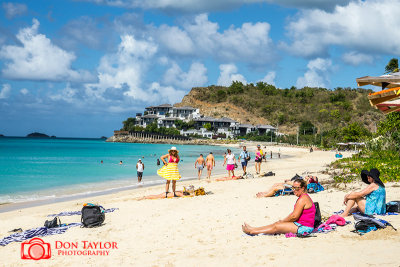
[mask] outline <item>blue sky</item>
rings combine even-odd
[[[400,1],[388,0],[353,1],[345,0],[328,1],[322,0],[209,0],[198,1],[186,0],[60,0],[54,1],[36,0],[32,1],[6,1],[1,3],[0,31],[0,134],[16,136],[23,136],[34,131],[65,137],[96,137],[112,135],[112,130],[122,127],[122,121],[150,105],[179,102],[194,86],[230,85],[235,79],[249,84],[264,81],[280,88],[311,86],[332,88],[341,87],[356,87],[355,78],[367,75],[382,75],[387,61],[400,55],[400,18],[396,11],[400,10]]]

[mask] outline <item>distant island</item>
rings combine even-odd
[[[42,138],[50,138],[51,137],[43,133],[33,132],[35,133],[31,133],[26,136],[27,137]],[[55,136],[51,136],[52,139],[53,138],[55,138]]]
[[[4,135],[2,134],[0,134],[0,137],[4,137]]]

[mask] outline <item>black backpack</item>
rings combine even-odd
[[[400,201],[391,201],[386,204],[386,212],[400,212]]]
[[[104,208],[100,206],[92,205],[87,205],[82,208],[81,214],[82,213],[81,217],[81,221],[83,225],[83,227],[94,227],[99,226],[103,223],[105,219]]]
[[[355,226],[354,224],[355,229],[354,231],[358,233],[362,234],[366,233],[370,231],[370,227],[376,227],[376,229],[382,229],[388,227],[386,226],[390,226],[396,231],[398,230],[397,229],[393,227],[390,223],[384,220],[376,218],[372,215],[360,214],[355,213],[353,216],[356,221]]]
[[[57,217],[56,217],[52,220],[46,220],[44,224],[44,227],[48,228],[52,228],[59,227],[61,224],[61,222],[59,218]]]
[[[316,228],[320,225],[322,221],[320,209],[319,204],[318,202],[314,202],[315,208],[316,210],[314,222],[314,228]]]

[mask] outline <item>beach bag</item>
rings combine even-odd
[[[391,201],[386,204],[386,212],[400,212],[400,201]]]
[[[60,221],[59,217],[56,217],[52,220],[46,220],[44,224],[44,227],[48,228],[52,228],[59,227],[61,225],[61,221]]]
[[[206,193],[203,187],[201,187],[195,190],[194,191],[195,196],[206,195]]]
[[[314,202],[315,208],[316,209],[314,223],[314,228],[316,228],[321,224],[322,220],[321,213],[320,209],[319,204],[318,202]]]
[[[82,208],[81,214],[82,213],[81,217],[81,221],[83,225],[83,227],[94,227],[99,226],[104,222],[105,218],[104,209],[102,206],[92,205],[87,205]]]
[[[251,159],[251,157],[249,153],[247,152],[246,151],[246,156],[248,156],[244,159],[247,161],[250,161]]]
[[[379,229],[383,229],[387,227],[387,226],[391,226],[396,232],[398,230],[397,229],[393,227],[390,223],[384,220],[376,218],[373,216],[364,214],[356,213],[352,215],[356,221],[354,226],[355,228],[354,232],[358,233],[362,235],[371,231],[375,231]]]

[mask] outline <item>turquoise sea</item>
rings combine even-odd
[[[172,145],[164,144],[142,144],[120,143],[109,143],[99,139],[73,139],[65,138],[49,139],[0,137],[0,203],[11,203],[62,197],[99,192],[112,189],[137,188],[136,167],[137,160],[141,158],[145,165],[143,180],[143,186],[164,183],[164,180],[155,173],[160,166],[156,165],[157,158],[165,154]],[[205,157],[211,150],[215,156],[217,163],[214,173],[224,173],[222,165],[225,148],[220,146],[176,145],[180,153],[181,161],[179,168],[183,179],[190,179],[197,178],[197,172],[194,168],[195,159],[202,153]],[[118,163],[122,161],[122,166]]]

